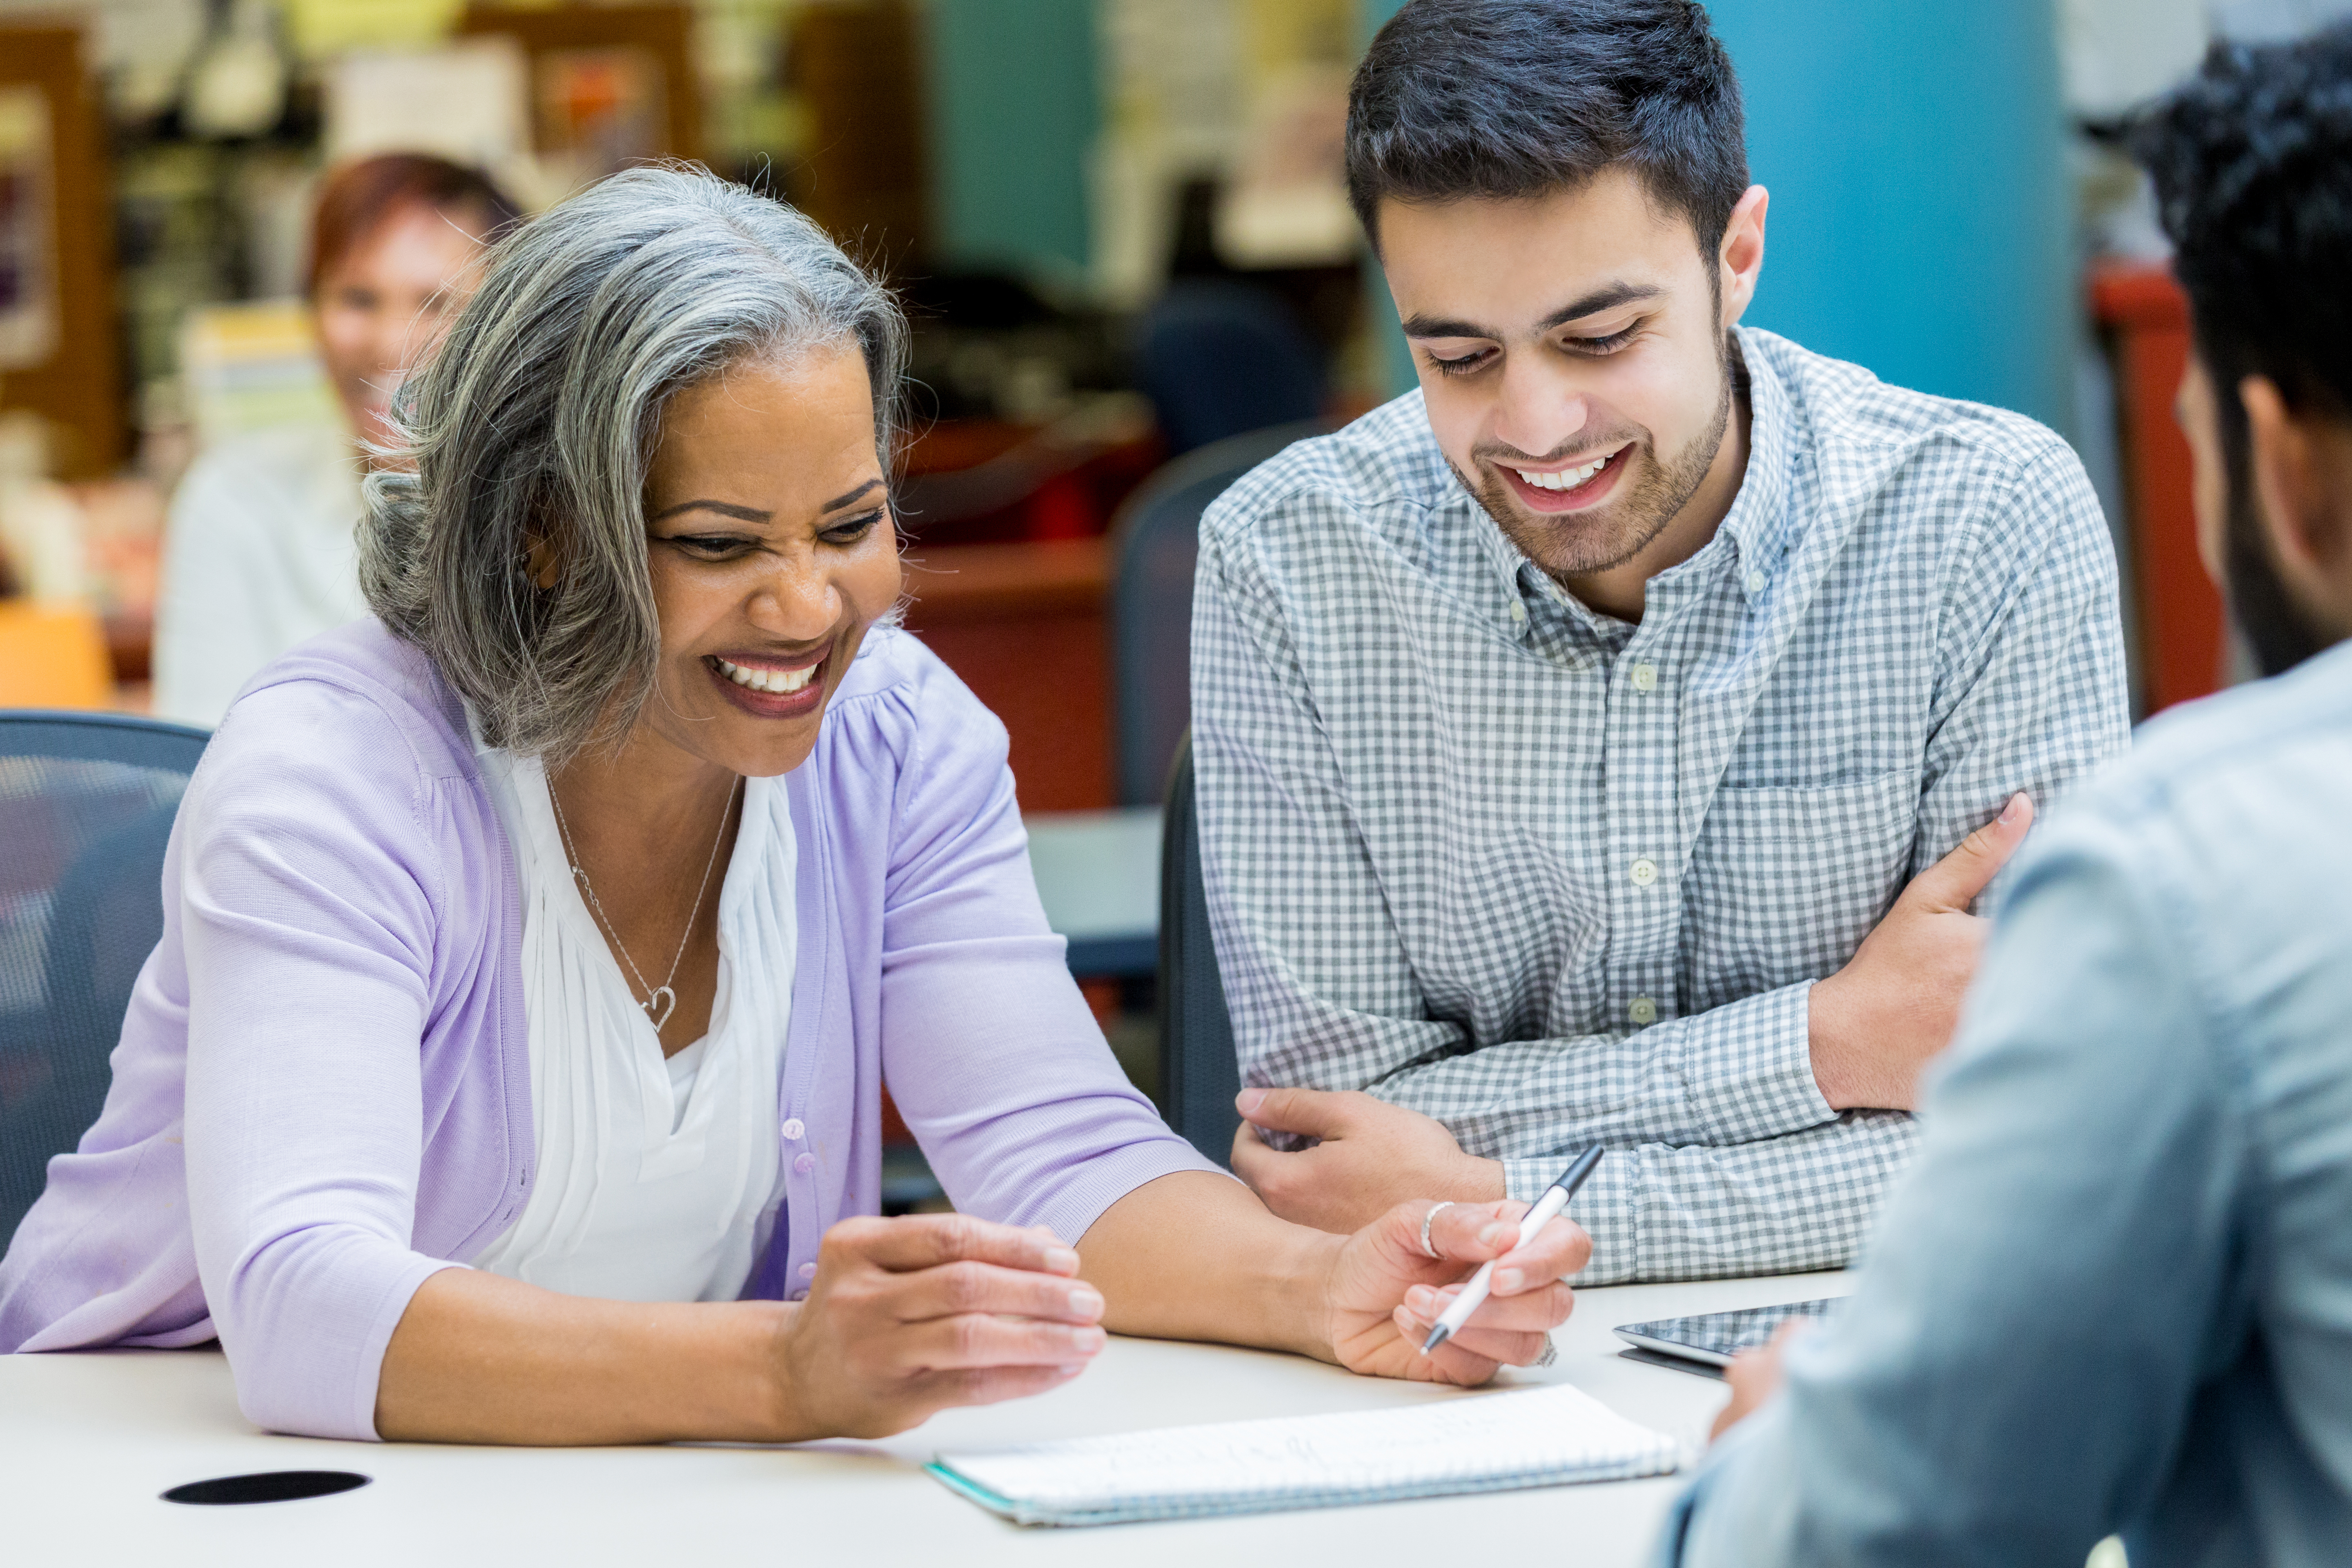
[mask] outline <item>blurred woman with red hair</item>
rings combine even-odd
[[[374,448],[392,437],[385,412],[403,372],[426,351],[475,288],[483,246],[520,218],[517,205],[480,172],[427,154],[387,153],[346,164],[323,182],[313,211],[308,285],[323,361],[344,416],[341,423],[278,426],[225,440],[203,455],[183,482],[172,506],[156,627],[154,710],[161,716],[212,727],[250,675],[300,641],[367,613],[356,577],[354,529],[362,510],[360,482]]]

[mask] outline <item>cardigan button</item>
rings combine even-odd
[[[793,1161],[793,1170],[799,1175],[805,1176],[814,1172],[817,1163],[816,1158],[813,1153],[803,1152]]]
[[[782,1122],[780,1129],[782,1136],[787,1141],[797,1142],[802,1139],[805,1131],[804,1124],[799,1118],[791,1118]]]

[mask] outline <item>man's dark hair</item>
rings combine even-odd
[[[2190,300],[2199,353],[2225,405],[2236,406],[2235,384],[2247,374],[2266,375],[2296,407],[2317,400],[2352,412],[2352,22],[2294,43],[2257,47],[2216,43],[2198,74],[2141,117],[2133,132],[2133,149],[2153,179],[2164,226],[2175,247],[2174,269]]]
[[[2216,43],[2197,76],[2141,115],[2132,132],[2132,149],[2152,177],[2165,229],[2175,246],[2174,270],[2189,300],[2197,355],[2211,384],[2231,498],[2225,558],[2230,596],[2266,674],[2287,668],[2326,644],[2285,598],[2253,513],[2248,418],[2237,387],[2250,374],[2268,378],[2294,410],[2352,416],[2352,22],[2294,43],[2257,47]]]
[[[1657,206],[1688,217],[1703,251],[1711,255],[1748,182],[1741,97],[1730,59],[1696,0],[1412,0],[1381,30],[1351,83],[1346,151],[1349,201],[1377,247],[1376,207],[1383,198],[1412,203],[1538,197],[1580,186],[1611,165],[1625,163],[1642,178]]]

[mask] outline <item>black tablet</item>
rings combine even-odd
[[[1738,1352],[1763,1347],[1785,1322],[1795,1318],[1819,1318],[1842,1298],[1829,1298],[1764,1307],[1645,1321],[1618,1326],[1613,1332],[1642,1351],[1713,1368],[1727,1366]]]

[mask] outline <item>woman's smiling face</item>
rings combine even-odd
[[[744,776],[776,776],[797,767],[814,750],[824,709],[848,668],[868,626],[897,603],[902,579],[886,478],[877,455],[873,398],[863,355],[855,343],[813,350],[786,365],[747,361],[671,398],[647,477],[645,510],[651,584],[661,626],[660,675],[637,724],[690,754]]]

